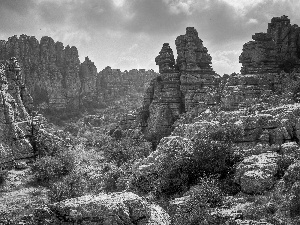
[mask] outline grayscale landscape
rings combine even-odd
[[[178,225],[300,225],[300,26],[300,3],[294,0],[82,0],[0,0],[0,225]]]

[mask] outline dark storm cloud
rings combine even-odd
[[[172,33],[178,29],[182,23],[186,22],[187,15],[183,13],[176,14],[171,12],[168,4],[167,4],[161,0],[150,1],[148,0],[136,0],[131,3],[131,10],[134,14],[133,20],[126,22],[126,29],[132,32],[144,32],[150,34],[158,34],[156,33],[167,34]]]
[[[71,17],[70,22],[79,28],[92,32],[103,29],[109,29],[132,33],[138,33],[155,34],[159,33],[164,34],[175,32],[181,24],[185,22],[186,18],[186,15],[182,13],[175,14],[170,12],[167,4],[162,0],[127,0],[122,7],[117,7],[112,0],[91,0],[83,2],[79,1],[72,5],[69,12]]]
[[[79,2],[71,7],[71,12],[72,14],[70,19],[73,24],[81,29],[92,31],[96,31],[104,28],[119,29],[122,27],[122,23],[123,17],[122,19],[121,11],[116,10],[113,4],[112,0],[93,0],[89,1]]]
[[[245,7],[244,12],[238,10],[225,2],[217,0],[211,0],[207,2],[207,7],[204,9],[199,8],[194,11],[191,18],[192,23],[196,24],[200,37],[203,37],[211,42],[211,44],[220,45],[241,40],[251,40],[251,36],[255,33],[260,32],[266,32],[268,22],[270,22],[272,17],[276,16],[289,15],[289,19],[295,17],[295,10],[292,9],[297,5],[291,4],[291,1],[287,1],[265,0],[253,6]]]
[[[246,17],[239,15],[233,6],[231,6],[224,2],[216,0],[212,0],[208,2],[207,8],[203,9],[198,9],[194,11],[191,20],[195,23],[199,30],[198,31],[200,36],[208,40],[213,44],[222,44],[233,41],[238,40],[242,38],[249,37],[257,27],[257,24],[247,22],[253,17]]]

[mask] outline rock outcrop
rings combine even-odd
[[[143,93],[145,90],[145,85],[158,75],[152,70],[145,71],[147,70],[141,69],[140,70],[134,69],[129,71],[125,70],[124,72],[118,69],[113,69],[109,66],[104,69],[98,73],[97,78],[97,94],[99,101],[104,104],[108,104],[123,97],[128,94],[137,93]]]
[[[273,73],[277,73],[283,70],[286,72],[290,72],[294,69],[298,69],[300,66],[300,28],[296,25],[290,25],[290,19],[284,15],[280,17],[274,17],[268,25],[267,33],[257,33],[251,37],[254,41],[247,42],[243,47],[243,51],[239,59],[242,66],[241,73],[244,74]]]
[[[56,109],[61,109],[69,107],[74,108],[78,108],[79,100],[79,90],[80,86],[79,71],[80,63],[76,47],[65,46],[60,42],[56,42],[50,37],[44,37],[39,41],[33,36],[28,36],[23,34],[18,38],[16,35],[9,38],[8,41],[1,41],[0,48],[0,59],[5,59],[11,57],[17,57],[22,68],[23,80],[34,100],[34,105],[41,105],[42,107]]]
[[[10,57],[17,57],[22,68],[22,80],[33,98],[33,105],[41,109],[48,109],[52,111],[59,110],[70,110],[84,108],[93,108],[105,105],[110,104],[115,100],[135,90],[142,93],[145,83],[157,75],[154,71],[134,70],[122,72],[119,70],[113,70],[109,67],[98,74],[97,69],[93,62],[87,56],[84,62],[80,63],[77,47],[67,45],[66,47],[60,42],[56,42],[50,37],[45,36],[39,41],[33,36],[28,36],[23,34],[18,37],[16,35],[11,37],[6,41],[0,41],[0,60],[6,59]]]
[[[235,177],[235,182],[240,184],[242,191],[246,193],[253,194],[261,193],[264,191],[272,188],[275,182],[275,176],[278,170],[278,164],[279,154],[271,152],[268,152],[257,155],[250,156],[244,159],[238,166],[236,170]]]
[[[54,224],[60,224],[65,222],[82,224],[98,224],[109,225],[113,224],[118,225],[132,224],[143,225],[170,225],[170,217],[161,207],[147,202],[140,197],[130,192],[122,192],[124,193],[100,194],[96,196],[89,195],[76,198],[70,199],[51,205],[47,208],[36,210],[35,215],[35,221],[43,224],[50,220]]]
[[[20,67],[15,58],[11,58],[10,60],[0,65],[0,166],[4,167],[11,163],[17,159],[32,157],[34,153],[31,143],[29,142],[28,135],[30,135],[30,118],[28,112],[32,107],[32,100],[21,80],[20,71]]]
[[[219,78],[210,66],[211,62],[211,58],[198,35],[197,31],[192,27],[187,27],[185,35],[180,35],[175,42],[178,56],[175,63],[173,52],[168,43],[163,44],[162,48],[155,60],[159,68],[160,76],[152,80],[146,91],[142,108],[139,113],[139,121],[146,138],[157,143],[161,138],[170,134],[173,129],[172,124],[179,118],[180,114],[190,110],[194,107],[199,106],[205,107],[216,104],[218,100],[218,96],[215,90],[219,82]]]
[[[97,69],[93,62],[87,57],[86,57],[84,62],[82,63],[81,63],[79,71],[79,76],[81,84],[80,95],[79,97],[80,103],[79,105],[83,105],[83,107],[90,107],[95,106],[95,103],[97,103],[97,84],[96,86],[97,78]]]

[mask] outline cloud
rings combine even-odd
[[[13,34],[17,32],[23,32],[29,30],[34,30],[35,26],[34,20],[35,22],[36,17],[34,13],[35,9],[35,4],[33,0],[24,1],[14,0],[1,0],[0,7],[0,32],[2,35],[9,34]]]
[[[75,45],[79,50],[79,54],[89,55],[99,69],[108,65],[127,68],[131,65],[133,69],[138,66],[143,67],[157,69],[154,60],[160,50],[163,43],[169,42],[176,56],[176,50],[174,44],[176,37],[185,33],[185,27],[194,26],[198,31],[199,35],[213,58],[213,67],[220,74],[237,71],[240,66],[238,59],[239,54],[232,52],[241,52],[243,44],[251,40],[251,36],[257,32],[266,32],[268,24],[273,16],[288,15],[292,23],[300,24],[300,18],[299,14],[300,0],[87,0],[0,0],[0,38],[6,39],[15,34],[35,35],[39,38],[44,35],[50,36],[57,41],[61,41],[66,45]]]
[[[39,18],[49,25],[54,25],[56,26],[60,24],[64,24],[66,22],[68,13],[68,8],[70,8],[70,6],[66,4],[62,4],[62,2],[44,1],[39,4],[38,15],[39,13]]]
[[[225,51],[216,51],[212,53],[211,53],[213,61],[212,59],[212,61],[214,66],[214,70],[221,75],[222,75],[225,73],[230,74],[234,72],[239,72],[240,70],[241,64],[239,64],[237,60],[240,54],[241,54],[241,50],[229,50]]]

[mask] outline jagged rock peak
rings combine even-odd
[[[296,25],[290,25],[290,19],[284,15],[280,17],[274,17],[268,25],[267,33],[257,33],[251,37],[254,41],[247,42],[243,47],[243,51],[239,58],[240,63],[242,63],[242,67],[241,72],[243,74],[276,73],[280,73],[281,71],[290,72],[300,67],[300,28]]]
[[[159,67],[159,72],[162,73],[173,72],[175,69],[175,61],[173,53],[173,51],[169,45],[169,43],[164,43],[162,48],[158,55],[155,59],[156,65],[160,66]]]
[[[177,64],[180,71],[196,71],[204,74],[214,74],[213,70],[210,65],[212,59],[208,52],[207,48],[203,46],[203,42],[198,36],[197,30],[193,27],[186,27],[186,35],[181,35],[177,37],[175,43],[178,55],[177,60]]]

